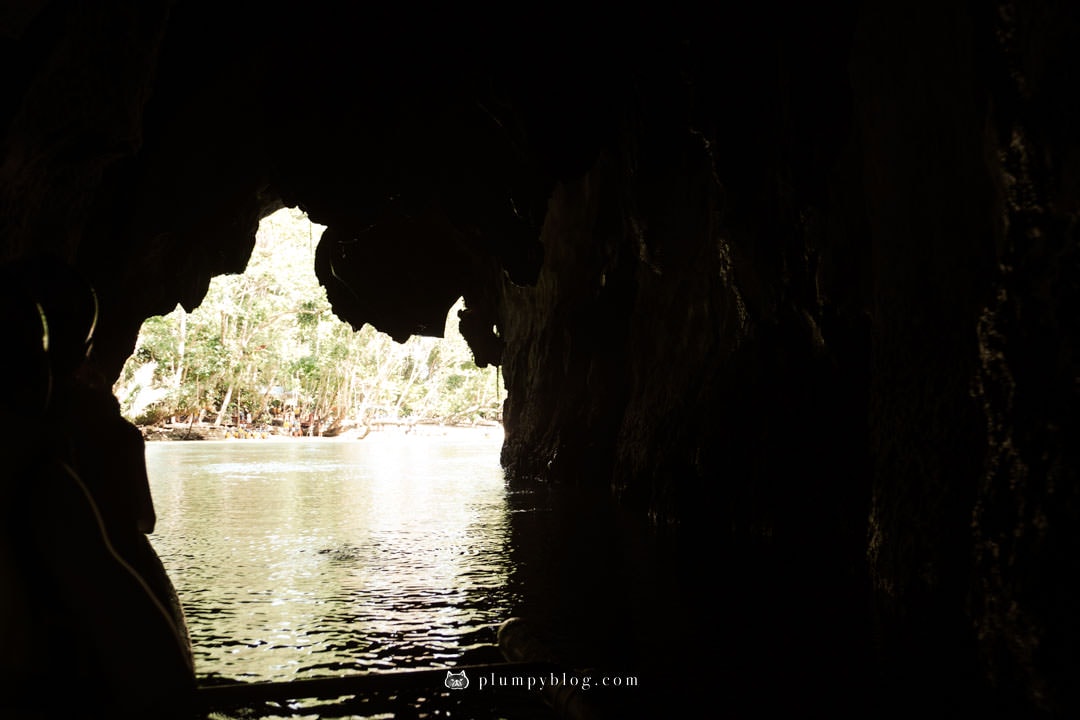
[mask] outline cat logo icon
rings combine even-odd
[[[469,685],[469,679],[463,670],[457,673],[447,671],[445,682],[445,686],[452,690],[458,690],[467,688]]]

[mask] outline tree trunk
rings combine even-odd
[[[230,383],[214,424],[215,428],[220,426],[226,412],[231,401],[231,397],[233,392],[233,385]]]
[[[178,342],[177,361],[173,383],[174,387],[178,392],[182,384],[186,346],[186,321],[187,313],[181,306],[178,310],[179,323],[178,332]]]
[[[259,409],[255,416],[255,421],[260,422],[267,410],[269,402],[269,396],[276,380],[275,376],[271,375],[271,380],[266,386],[266,391],[262,394]]]
[[[419,363],[414,361],[410,373],[410,375],[404,387],[399,394],[395,407],[395,416],[400,416],[400,411],[406,398],[414,383],[415,378],[417,374],[417,370]]]

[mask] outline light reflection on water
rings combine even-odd
[[[187,616],[199,674],[256,680],[278,680],[358,671],[453,665],[493,640],[492,627],[506,618],[514,601],[509,590],[509,522],[503,473],[497,458],[502,434],[452,430],[448,435],[374,434],[363,440],[300,439],[150,443],[145,456],[159,522],[151,539],[175,585]]]

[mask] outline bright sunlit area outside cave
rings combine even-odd
[[[158,432],[201,432],[204,438],[361,435],[371,430],[436,425],[498,425],[504,396],[497,367],[478,368],[457,326],[461,299],[449,311],[443,338],[414,336],[402,345],[366,324],[358,332],[335,316],[313,269],[315,248],[324,227],[311,222],[301,210],[285,208],[265,218],[260,224],[255,247],[244,274],[214,277],[204,301],[190,313],[179,306],[169,315],[150,318],[143,324],[135,350],[114,387],[124,415],[149,435]]]

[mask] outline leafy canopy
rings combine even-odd
[[[148,318],[142,327],[135,350],[114,389],[126,416],[139,424],[175,417],[187,419],[200,416],[212,423],[250,414],[253,423],[268,423],[285,411],[317,418],[322,422],[356,421],[377,415],[450,422],[468,422],[499,418],[503,394],[496,368],[478,369],[458,329],[457,316],[461,301],[450,310],[444,339],[415,337],[400,345],[367,324],[357,332],[334,315],[313,270],[315,245],[324,228],[311,222],[301,210],[283,209],[261,221],[254,250],[244,274],[215,277],[202,304],[189,314],[178,306],[170,315]]]

